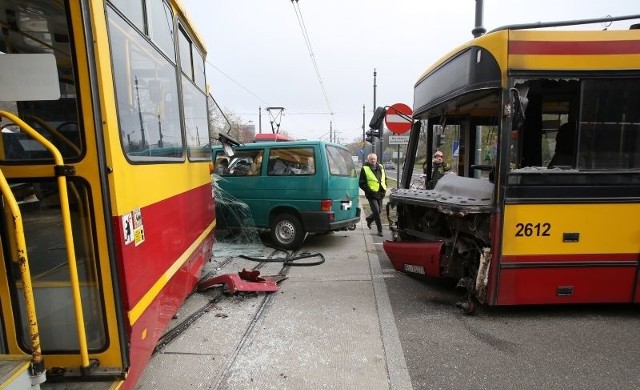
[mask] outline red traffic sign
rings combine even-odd
[[[411,129],[412,123],[411,117],[412,115],[412,109],[405,104],[401,103],[396,103],[388,108],[385,117],[385,122],[388,129],[392,132],[396,134],[402,134],[407,132]]]

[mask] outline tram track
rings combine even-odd
[[[222,369],[211,386],[207,389],[224,389],[222,385],[229,376],[232,367],[250,339],[256,327],[264,317],[276,296],[275,294],[265,294],[261,302],[239,341],[233,350],[232,354],[227,360]],[[280,273],[282,275],[286,275],[288,272],[289,266],[283,266]]]
[[[275,248],[268,257],[264,258],[241,255],[237,257],[247,260],[256,261],[258,263],[251,269],[255,271],[263,268],[270,263],[282,262],[283,264],[280,270],[275,276],[286,277],[291,266],[308,266],[319,265],[325,261],[324,256],[319,253],[311,254],[306,252],[300,253],[296,251],[290,252]],[[187,317],[161,336],[152,354],[152,356],[160,352],[168,345],[186,331],[200,318],[212,309],[216,307],[216,305],[224,295],[224,286],[222,285],[213,289],[212,297],[205,304],[194,311]],[[266,294],[263,299],[256,313],[249,323],[247,330],[239,343],[233,356],[229,361],[229,366],[225,366],[225,370],[222,371],[221,378],[233,362],[237,353],[241,350],[246,338],[250,335],[255,325],[259,321],[267,306],[273,298],[274,294]],[[223,268],[232,262],[235,257],[230,255],[219,264],[219,268]],[[321,260],[315,262],[295,263],[295,261],[307,259],[320,256]],[[201,280],[205,280],[216,275],[216,272],[210,272],[204,276]],[[192,294],[196,293],[195,289]]]

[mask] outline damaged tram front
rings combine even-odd
[[[497,30],[472,40],[435,64],[416,82],[414,96],[414,115],[401,187],[390,195],[390,207],[395,209],[396,220],[391,223],[394,240],[383,243],[386,252],[397,270],[434,277],[456,278],[467,290],[469,299],[461,307],[472,312],[475,300],[491,305],[610,302],[639,302],[638,269],[640,257],[640,104],[640,30],[610,31],[543,31],[520,27]],[[415,189],[409,185],[414,169],[432,170],[432,155],[439,149],[451,168],[432,189]]]

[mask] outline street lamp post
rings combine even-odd
[[[366,160],[365,151],[366,151],[365,146],[366,146],[365,137],[365,106],[363,103],[362,120],[362,135],[361,148],[360,148],[362,156],[362,163],[364,164]]]
[[[376,106],[377,108],[376,101],[376,92],[377,86],[376,82],[377,72],[375,68],[374,67],[373,76],[373,107],[375,111]],[[375,138],[372,143],[372,152],[376,154],[376,143]]]

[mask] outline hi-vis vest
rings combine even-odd
[[[384,169],[380,166],[381,172],[381,178],[379,182],[375,174],[372,170],[370,166],[364,165],[364,171],[366,176],[368,188],[373,192],[378,192],[381,186],[386,192],[386,174]]]

